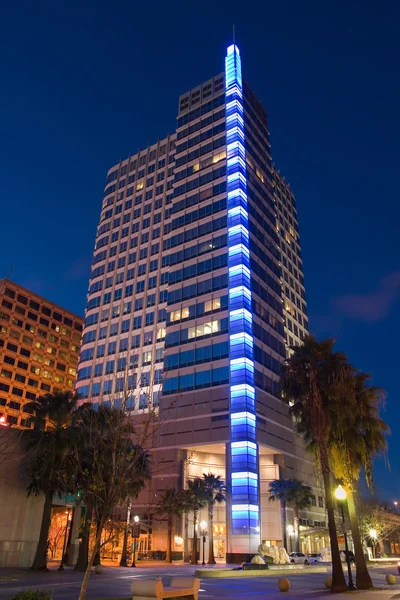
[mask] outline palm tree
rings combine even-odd
[[[203,473],[203,481],[208,505],[209,527],[209,555],[208,564],[216,564],[214,553],[213,538],[213,531],[214,509],[215,504],[218,503],[226,502],[226,487],[225,483],[221,478],[221,476],[216,476],[210,473],[206,474]]]
[[[292,496],[289,500],[290,505],[293,507],[294,517],[295,542],[296,550],[294,551],[300,552],[299,518],[299,511],[309,508],[312,504],[312,500],[313,496],[311,487],[295,479],[293,479],[294,485],[292,491]]]
[[[280,501],[281,507],[282,535],[283,542],[283,546],[287,549],[287,536],[286,515],[287,501],[288,495],[291,489],[291,485],[292,479],[276,479],[269,482],[269,486],[268,490],[270,495],[269,498],[270,501]]]
[[[310,486],[304,484],[300,481],[295,479],[285,479],[283,478],[269,482],[269,491],[270,495],[269,499],[272,501],[277,500],[281,501],[282,525],[284,540],[284,546],[287,547],[286,526],[286,509],[288,505],[292,506],[294,513],[295,551],[299,552],[299,510],[305,509],[310,507],[312,503],[312,490]]]
[[[187,482],[188,489],[187,496],[187,500],[193,513],[193,540],[191,560],[191,564],[198,564],[197,534],[198,516],[201,508],[207,505],[207,497],[203,479],[196,477],[196,478]]]
[[[39,397],[34,401],[26,404],[26,408],[32,412],[31,422],[36,426],[33,430],[27,430],[24,434],[23,438],[25,446],[31,457],[28,467],[30,479],[28,490],[28,494],[44,494],[45,498],[38,544],[31,570],[46,570],[47,539],[51,520],[51,511],[54,494],[73,493],[75,485],[73,479],[74,473],[70,460],[71,438],[71,425],[72,416],[78,397],[69,392],[60,392]]]
[[[387,449],[387,442],[385,436],[389,431],[388,425],[380,418],[379,409],[384,392],[380,388],[367,386],[370,375],[355,372],[349,378],[348,398],[352,405],[352,417],[339,420],[332,435],[331,448],[331,462],[335,476],[342,481],[347,493],[347,503],[355,553],[356,567],[356,584],[358,589],[368,589],[373,587],[372,581],[367,568],[357,516],[355,496],[358,490],[358,480],[363,466],[367,485],[371,490],[373,486],[373,460],[375,456],[384,454]]]
[[[325,490],[329,532],[332,555],[332,592],[341,592],[347,589],[340,558],[334,512],[331,482],[331,473],[329,451],[329,442],[331,433],[339,413],[344,417],[345,413],[350,413],[351,409],[344,400],[344,383],[351,369],[346,356],[342,352],[333,352],[334,340],[325,340],[318,342],[313,336],[307,336],[301,346],[294,346],[290,357],[286,361],[282,368],[281,383],[283,396],[290,405],[289,412],[295,422],[295,429],[304,439],[310,450],[314,452],[322,473]]]
[[[166,516],[168,533],[168,537],[166,557],[166,563],[172,563],[172,530],[174,517],[181,516],[184,509],[182,502],[181,503],[182,497],[181,492],[173,489],[167,489],[162,495],[156,507],[155,512],[158,515],[162,515]]]

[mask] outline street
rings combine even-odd
[[[91,575],[87,596],[88,600],[130,598],[130,584],[134,578],[155,578],[160,576],[167,585],[172,576],[179,575],[194,576],[195,567],[188,565],[171,565],[164,565],[138,567],[136,570],[131,568],[105,567],[101,575]],[[82,574],[67,569],[61,573],[56,570],[46,573],[33,573],[29,571],[0,569],[0,600],[9,600],[15,592],[33,588],[53,591],[53,600],[74,600],[78,598]],[[238,579],[201,579],[200,600],[230,600],[234,598],[245,600],[268,598],[268,600],[282,599],[282,594],[277,589],[278,576]],[[329,593],[323,585],[328,573],[307,573],[305,570],[304,574],[290,575],[291,589],[286,596],[293,598],[327,598]],[[400,576],[395,586],[388,586],[385,581],[386,574],[391,573],[397,575],[397,566],[374,567],[370,570],[376,590],[369,592],[352,592],[352,594],[367,600],[379,597],[391,599],[400,598]]]

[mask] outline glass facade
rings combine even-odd
[[[288,344],[300,342],[308,327],[295,201],[292,192],[272,163],[266,110],[242,78],[239,48],[234,44],[227,49],[225,71],[180,96],[176,132],[114,166],[108,173],[95,247],[87,302],[77,387],[84,400],[121,405],[135,418],[156,407],[160,416],[157,445],[154,449],[155,467],[162,463],[164,475],[154,475],[155,494],[180,484],[192,476],[189,457],[198,452],[198,465],[218,465],[229,487],[226,518],[227,554],[245,557],[256,550],[261,539],[280,539],[272,532],[265,507],[266,483],[283,465],[305,481],[308,463],[296,458],[297,446],[286,406],[280,401],[278,386],[280,366],[288,351]]]

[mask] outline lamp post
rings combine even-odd
[[[372,550],[373,550],[372,554],[374,559],[375,559],[375,545],[377,537],[377,531],[373,528],[369,530],[369,535],[373,542],[373,545]]]
[[[140,537],[140,523],[139,525],[140,517],[136,514],[133,518],[134,523],[132,528],[133,546],[132,552],[133,556],[132,563],[131,567],[136,567],[135,557],[136,547],[136,539]]]
[[[207,533],[207,522],[204,520],[200,522],[200,534],[202,537],[203,554],[203,558],[202,565],[205,565],[205,544]]]
[[[60,571],[64,570],[64,558],[66,550],[67,538],[69,521],[70,511],[71,506],[67,504],[67,511],[65,511],[66,517],[66,522],[62,552],[61,560],[60,565],[58,569],[58,571]]]
[[[344,514],[343,503],[346,499],[347,495],[346,491],[340,484],[335,491],[335,497],[341,502],[339,502],[341,509],[342,520],[343,526],[343,532],[345,544],[346,561],[348,570],[348,578],[349,576],[348,589],[351,590],[355,590],[357,589],[353,581],[349,553],[347,535],[345,528],[345,519]]]
[[[294,532],[294,528],[292,525],[288,525],[287,528],[287,532],[289,536],[290,552],[294,551],[293,550],[292,545],[292,536]]]
[[[396,511],[398,507],[398,501],[394,501],[393,503],[395,507]]]

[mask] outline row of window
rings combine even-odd
[[[188,320],[203,316],[212,312],[217,312],[228,308],[228,296],[224,294],[224,296],[203,302],[196,303],[186,307],[177,309],[167,314],[167,323],[176,323],[176,322]]]
[[[225,104],[225,95],[221,93],[221,95],[207,103],[189,112],[185,115],[179,118],[178,117],[177,128],[181,128],[183,126],[216,109]],[[178,148],[176,148],[176,152],[178,152]]]
[[[168,291],[168,297],[167,301],[168,305],[179,303],[188,299],[193,298],[222,289],[228,286],[228,273],[214,276],[210,279],[204,281],[193,283],[187,286],[182,287],[176,290]]]
[[[112,323],[109,327],[108,337],[116,335],[118,335],[119,331],[122,333],[131,331],[133,329],[137,329],[142,327],[142,325],[148,326],[155,324],[155,311],[152,311],[145,314],[144,318],[140,315],[134,316],[133,319],[122,320],[121,327],[119,323]],[[95,312],[87,316],[85,320],[86,326],[94,325],[98,323],[99,319],[99,312]],[[162,322],[166,320],[167,313],[165,308],[159,308],[157,312],[157,322]],[[104,339],[108,336],[104,334]],[[102,339],[103,336],[98,338]]]
[[[170,232],[179,228],[192,223],[195,223],[205,218],[215,214],[221,211],[226,209],[227,205],[226,197],[222,199],[215,201],[211,204],[209,204],[191,212],[187,212],[180,216],[173,219],[171,223],[167,224]],[[226,189],[226,182],[217,187],[221,187]]]
[[[180,352],[166,357],[164,363],[164,370],[166,371],[185,367],[197,364],[223,359],[229,356],[229,342],[223,342],[209,346],[205,346],[198,348]]]
[[[174,198],[188,192],[222,177],[226,176],[226,167],[225,165],[205,174],[174,187]],[[226,186],[226,182],[221,182],[221,191],[217,192],[222,194],[225,186]]]
[[[112,229],[119,229],[121,225],[125,225],[132,222],[134,220],[141,218],[141,208],[133,209],[133,214],[125,213],[122,219],[119,217],[114,217],[114,220],[103,224],[98,229],[96,239],[97,239],[96,248],[103,246],[103,238],[100,238],[104,233],[108,233]],[[141,222],[143,230],[162,221],[163,216],[161,210],[160,212],[154,213],[152,217],[144,217]],[[151,204],[147,204],[145,208],[144,214],[152,212]],[[104,217],[107,218],[107,213]]]
[[[168,282],[170,285],[184,281],[200,275],[226,267],[228,264],[228,256],[224,253],[211,258],[171,272],[168,275]]]
[[[184,261],[189,260],[221,248],[227,246],[227,235],[225,234],[220,236],[215,236],[210,239],[198,243],[183,250],[163,256],[162,261],[162,267],[171,266],[182,263]]]
[[[219,194],[226,192],[226,185],[225,181],[210,187],[204,188],[193,194],[182,199],[177,201],[175,200],[171,209],[171,214],[175,214],[184,210],[191,207],[201,203],[211,198],[215,197]]]
[[[5,288],[4,295],[12,299],[16,298],[17,302],[27,306],[29,301],[29,306],[34,310],[39,311],[45,315],[52,318],[58,322],[62,322],[66,325],[70,327],[74,327],[77,331],[81,331],[82,327],[80,323],[75,323],[69,318],[53,310],[53,311],[49,308],[40,304],[32,299],[28,300],[29,298],[8,288]]]
[[[127,352],[129,347],[129,339],[131,349],[135,349],[147,345],[153,344],[153,331],[148,331],[143,333],[143,341],[141,341],[141,334],[134,334],[130,337],[120,338],[118,345],[118,353]],[[117,353],[117,341],[112,341],[107,344],[107,355],[112,355]],[[103,358],[106,354],[106,344],[99,344],[96,349],[96,358]],[[166,333],[164,326],[157,329],[156,340],[158,342],[164,340]]]
[[[227,366],[204,371],[168,378],[164,382],[163,394],[166,395],[215,386],[229,383],[229,367]]]
[[[137,221],[132,223],[131,227],[128,226],[123,228],[119,231],[113,232],[111,236],[106,236],[99,239],[96,244],[96,250],[115,242],[120,238],[122,239],[139,232],[141,225],[141,221]],[[142,232],[140,238],[139,242],[138,237],[134,238],[130,238],[130,242],[129,247],[133,248],[150,241],[150,239],[154,240],[160,237],[161,231],[160,226],[152,229],[150,238],[150,231]],[[137,241],[135,242],[131,241],[134,239]]]
[[[123,376],[115,379],[111,379],[78,386],[77,390],[82,400],[83,399],[97,397],[101,396],[102,394],[106,396],[115,393],[119,393],[123,392],[125,396],[128,395],[133,395],[137,387],[137,373],[127,377]],[[144,388],[162,383],[162,369],[157,369],[152,373],[149,371],[140,374],[140,387]]]
[[[229,321],[227,317],[219,320],[215,320],[188,328],[183,328],[176,331],[167,333],[165,341],[165,347],[169,347],[187,343],[191,341],[202,339],[206,337],[223,334],[228,332],[228,325]]]
[[[227,228],[227,216],[225,215],[214,219],[210,219],[205,223],[198,225],[193,228],[170,237],[163,241],[163,251],[181,245],[186,242],[199,238],[216,231]]]
[[[184,129],[181,129],[177,134],[177,140],[180,140],[210,125],[214,122],[216,122],[225,117],[225,106],[224,108],[209,115],[203,119],[199,120],[194,124]],[[180,159],[176,159],[176,166],[180,166],[177,164]]]

